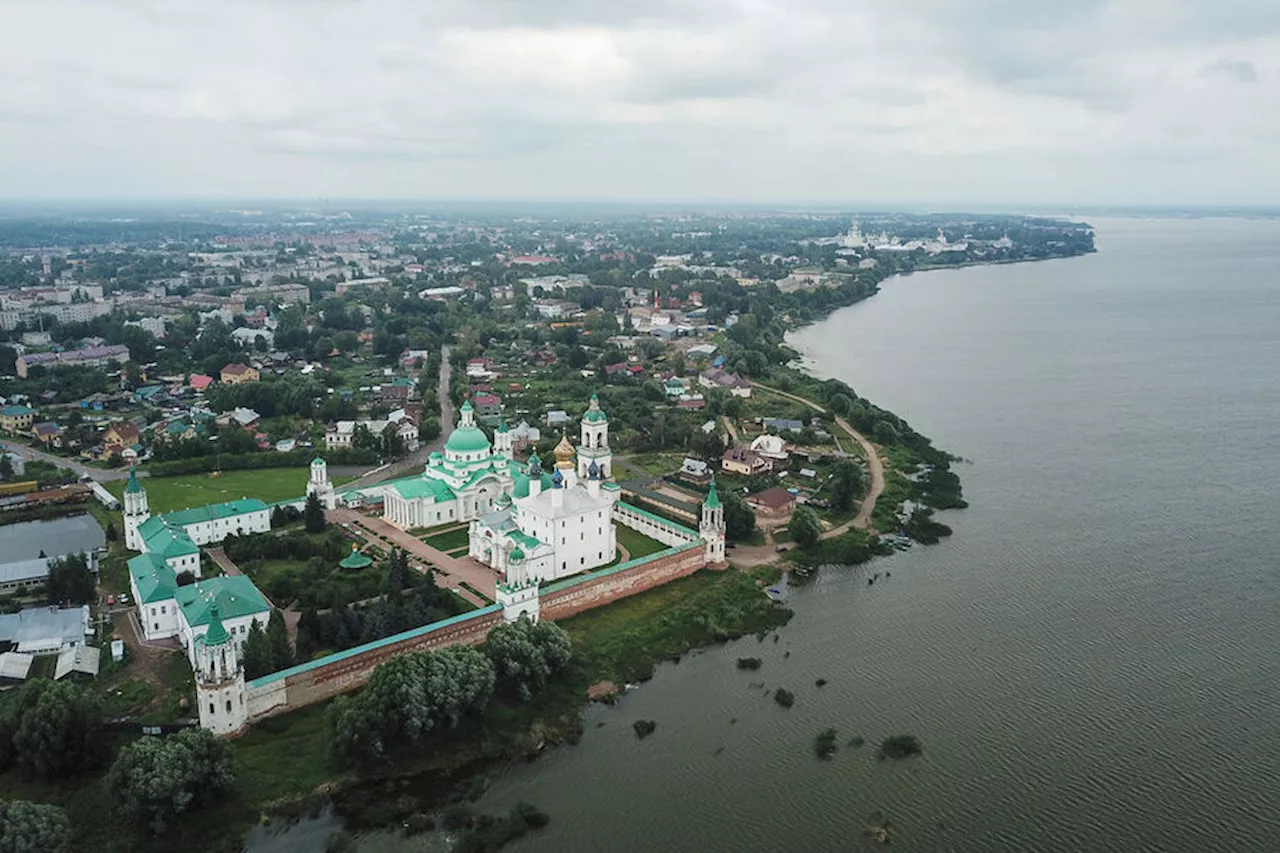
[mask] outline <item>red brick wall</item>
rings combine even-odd
[[[286,678],[287,706],[279,711],[294,709],[318,702],[359,686],[366,682],[377,665],[393,657],[408,653],[460,644],[476,645],[482,642],[492,628],[503,620],[500,610],[436,631],[395,643]]]
[[[627,570],[596,579],[545,595],[541,599],[541,618],[551,620],[565,619],[591,608],[601,606],[693,573],[703,566],[704,556],[702,547],[693,547],[680,553]]]

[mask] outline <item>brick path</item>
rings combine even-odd
[[[395,546],[403,549],[420,562],[433,564],[442,581],[441,586],[456,587],[459,595],[478,606],[483,606],[487,603],[459,585],[464,581],[492,601],[496,594],[497,572],[468,557],[456,558],[430,546],[399,528],[377,517],[367,516],[349,508],[339,508],[326,512],[326,518],[332,523],[345,524],[362,529],[368,533],[386,538]]]

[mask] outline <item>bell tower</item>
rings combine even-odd
[[[142,539],[139,529],[142,524],[150,518],[148,499],[145,490],[137,479],[135,468],[131,467],[129,479],[123,497],[123,512],[126,548],[130,550],[141,551],[143,546]]]
[[[327,464],[323,458],[317,457],[310,463],[310,473],[306,493],[309,496],[314,493],[327,511],[336,508],[336,493],[327,473]]]
[[[584,482],[588,477],[588,469],[593,461],[598,468],[600,480],[607,480],[612,473],[612,453],[609,445],[608,432],[609,424],[607,415],[600,407],[598,395],[593,391],[588,409],[583,414],[581,426],[581,442],[577,449],[578,455],[577,469],[578,479]]]

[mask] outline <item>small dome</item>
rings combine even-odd
[[[521,561],[526,558],[524,551],[517,544],[509,554],[509,559],[513,562]]]
[[[600,469],[596,461],[593,460],[587,469],[589,478],[593,480],[599,479]]]
[[[552,476],[552,484],[553,488],[562,488],[564,478],[560,469],[556,468]]]

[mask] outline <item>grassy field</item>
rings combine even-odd
[[[146,490],[150,509],[155,514],[244,498],[258,498],[269,503],[300,496],[305,493],[309,473],[307,467],[289,468],[227,471],[215,477],[208,474],[195,474],[170,477],[145,478],[140,481]],[[107,489],[118,497],[122,494],[127,481],[121,480],[106,484]]]
[[[616,527],[617,533],[617,543],[628,550],[631,559],[642,557],[666,549],[668,546],[622,525],[618,523]]]

